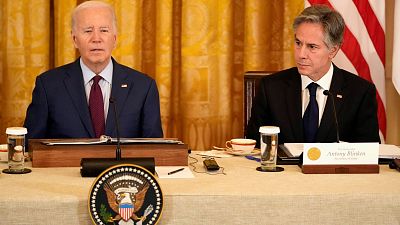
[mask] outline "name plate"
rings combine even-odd
[[[304,143],[303,156],[303,165],[378,165],[379,151],[379,143]]]

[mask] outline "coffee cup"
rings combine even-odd
[[[256,141],[252,139],[236,138],[235,139],[231,139],[231,140],[226,142],[226,146],[227,148],[232,150],[233,151],[244,154],[249,154],[254,150],[256,143]]]

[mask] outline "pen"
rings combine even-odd
[[[254,160],[258,162],[262,161],[260,160],[262,159],[251,156],[245,156],[246,158],[250,160]]]
[[[183,168],[179,168],[179,169],[169,172],[168,171],[168,175],[171,175],[181,171],[185,169]]]

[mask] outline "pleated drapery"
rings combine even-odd
[[[118,28],[117,46],[112,55],[121,63],[141,71],[156,79],[160,94],[162,122],[165,137],[176,137],[189,144],[191,149],[208,149],[214,145],[221,146],[229,139],[243,136],[243,75],[245,71],[265,70],[272,71],[294,66],[293,51],[293,34],[291,26],[293,19],[304,7],[303,0],[147,0],[108,0],[116,9]],[[0,5],[0,38],[1,44],[0,53],[0,142],[5,143],[5,128],[11,126],[22,126],[27,106],[30,102],[36,76],[49,69],[71,62],[79,56],[72,43],[70,33],[71,11],[82,0],[1,0]]]

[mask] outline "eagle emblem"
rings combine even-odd
[[[148,224],[156,224],[161,214],[163,201],[160,187],[157,181],[150,172],[139,166],[127,164],[110,168],[101,174],[93,185],[91,192],[89,201],[92,220],[97,224],[139,225]]]

